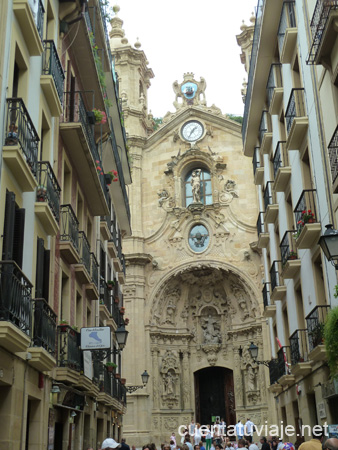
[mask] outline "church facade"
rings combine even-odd
[[[133,47],[125,37],[120,17],[112,19],[111,43],[118,75],[130,156],[132,160],[133,180],[129,194],[132,215],[132,236],[124,239],[127,276],[124,292],[126,314],[131,322],[128,349],[122,356],[128,385],[138,383],[140,373],[146,368],[151,376],[148,385],[128,396],[128,411],[124,419],[123,434],[132,445],[140,446],[150,441],[158,443],[168,440],[171,432],[177,432],[180,425],[188,425],[192,419],[204,425],[211,424],[214,417],[224,418],[228,425],[234,425],[240,418],[244,424],[248,416],[257,424],[273,423],[273,417],[268,417],[269,401],[267,389],[269,371],[262,365],[257,365],[248,352],[251,341],[259,347],[259,361],[269,354],[266,324],[261,306],[262,276],[257,240],[256,221],[258,210],[251,163],[242,153],[241,125],[231,120],[214,105],[206,106],[206,79],[196,80],[193,73],[185,73],[182,80],[173,82],[175,112],[167,112],[159,127],[154,131],[152,116],[148,113],[147,92],[153,74],[138,41]]]

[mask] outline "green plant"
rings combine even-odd
[[[115,280],[109,280],[108,279],[107,284],[110,285],[114,286],[115,284]]]
[[[338,283],[336,286],[335,284],[334,291],[334,297],[337,298],[338,298]]]
[[[239,123],[242,124],[243,122],[243,117],[241,116],[239,116],[231,114],[227,114],[227,118],[229,118],[229,119]]]
[[[107,117],[105,112],[94,108],[93,110],[95,117],[95,119],[96,123],[100,123],[103,124],[107,122]]]
[[[59,321],[59,325],[68,325],[68,321],[62,319]]]
[[[113,362],[107,362],[106,365],[107,367],[111,367],[116,368],[117,366],[118,365]]]
[[[328,364],[330,369],[331,378],[338,377],[338,307],[335,307],[329,311],[329,312],[324,328],[324,337],[325,347],[327,355]],[[335,291],[334,295],[337,296],[337,286],[335,286]]]
[[[324,323],[320,322],[316,323],[312,330],[308,332],[309,337],[312,342],[313,347],[315,347],[323,343],[324,337],[324,330],[325,326]]]
[[[288,259],[296,259],[297,257],[297,252],[293,251],[290,251],[288,257]]]

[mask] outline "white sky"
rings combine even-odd
[[[148,107],[155,117],[163,117],[167,111],[175,111],[173,104],[175,97],[171,84],[176,80],[181,84],[184,72],[193,72],[197,81],[203,76],[207,82],[206,94],[207,106],[214,104],[224,112],[243,116],[244,105],[242,101],[241,92],[243,78],[247,77],[240,59],[241,50],[237,43],[236,36],[241,33],[240,27],[243,19],[248,26],[250,17],[257,4],[257,0],[156,0],[110,0],[112,5],[116,4],[120,6],[119,16],[124,22],[125,36],[133,46],[138,37],[155,77],[151,81],[151,86],[148,91]]]

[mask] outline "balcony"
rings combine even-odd
[[[253,157],[253,162],[252,160],[253,165],[254,181],[255,185],[260,185],[263,183],[264,177],[264,166],[261,167],[261,164],[259,158],[259,152],[260,148],[256,146]]]
[[[274,182],[272,181],[267,181],[265,189],[263,193],[263,197],[265,209],[265,213],[264,222],[268,224],[269,223],[275,223],[276,220],[278,216],[279,208],[279,207],[276,201],[276,197],[275,193],[272,188]]]
[[[82,353],[79,345],[80,341],[80,334],[68,325],[59,325],[57,328],[57,335],[58,343],[57,347],[58,351],[57,360],[57,367],[55,379],[66,384],[76,384],[82,367]]]
[[[298,329],[289,337],[291,356],[291,369],[292,373],[296,376],[304,376],[312,371],[311,364],[308,357],[307,330],[305,329]]]
[[[55,367],[56,363],[55,355],[56,351],[56,315],[48,304],[45,299],[33,299],[33,328],[32,346],[29,350],[33,358],[28,363],[40,372],[52,370]]]
[[[290,230],[285,232],[285,233],[280,244],[280,251],[283,270],[282,273],[283,279],[295,279],[299,275],[301,266],[301,262],[298,256],[296,244],[294,236],[295,232],[294,230]]]
[[[125,261],[125,257],[123,253],[121,256],[122,269],[119,273],[118,271],[118,280],[121,285],[125,283],[126,269]]]
[[[61,190],[49,161],[37,162],[37,174],[38,184],[35,207],[34,208],[35,212],[47,234],[52,236],[56,235],[59,229],[60,211],[60,194]]]
[[[271,391],[275,383],[278,383],[283,386],[287,386],[294,383],[295,377],[291,375],[290,364],[291,358],[290,351],[290,347],[286,346],[282,346],[277,353],[277,358],[272,360],[269,365],[270,379],[270,389]]]
[[[30,344],[31,314],[31,295],[32,285],[14,261],[0,261],[0,345],[13,353],[26,351]]]
[[[289,159],[285,141],[278,141],[273,159],[274,177],[275,178],[274,183],[274,192],[285,192],[289,184],[291,177],[291,167],[289,163]]]
[[[91,300],[95,300],[99,299],[98,282],[99,266],[95,256],[94,253],[90,253],[90,282],[85,286],[87,298]]]
[[[278,44],[279,48],[280,60],[283,64],[287,64],[291,63],[295,50],[296,46],[297,38],[298,31],[296,22],[295,5],[295,0],[287,0],[283,2],[283,6],[280,21],[278,33]]]
[[[309,249],[316,245],[321,234],[321,225],[318,221],[317,216],[317,211],[315,197],[316,190],[304,190],[301,195],[299,200],[294,210],[295,220],[297,229],[296,234],[296,245],[298,249]]]
[[[109,255],[111,258],[115,258],[118,256],[117,243],[117,225],[116,216],[114,212],[113,213],[113,218],[111,221],[111,226],[110,230],[112,238],[113,239],[109,239],[107,246],[108,251]]]
[[[45,11],[41,0],[37,1],[35,6],[31,8],[31,0],[13,0],[13,12],[18,22],[30,55],[31,56],[39,56],[43,53],[42,35],[43,31],[44,15]]]
[[[77,171],[83,192],[90,210],[93,215],[105,215],[109,214],[109,210],[106,198],[105,186],[103,187],[97,168],[102,164],[94,137],[93,124],[90,124],[82,93],[77,91],[75,92],[66,92],[64,96],[64,109],[61,117],[60,132],[63,142],[69,151],[69,156],[72,160],[72,162]]]
[[[269,154],[271,151],[272,137],[272,133],[271,118],[268,111],[263,111],[262,113],[260,125],[259,130],[259,138],[260,146],[262,154]]]
[[[308,118],[306,112],[304,93],[304,88],[298,88],[296,89],[292,89],[285,115],[285,118],[288,136],[286,144],[287,150],[299,150],[305,137],[307,133],[308,127]]]
[[[283,300],[285,296],[286,292],[286,287],[283,280],[282,275],[282,262],[279,260],[275,260],[272,264],[270,271],[271,288],[270,297],[271,301],[274,302],[277,300]]]
[[[53,117],[59,117],[62,112],[63,89],[65,76],[55,45],[54,41],[50,40],[44,40],[44,48],[42,72],[40,79],[40,84]]]
[[[328,146],[328,150],[330,163],[332,182],[332,185],[333,193],[338,193],[338,126],[337,126],[332,137],[330,142]]]
[[[90,274],[91,268],[91,259],[90,246],[87,237],[83,231],[79,231],[78,235],[79,237],[78,241],[79,243],[79,263],[74,265],[75,274],[80,284],[87,284],[91,282],[91,278]]]
[[[306,320],[308,333],[309,355],[309,359],[315,361],[326,361],[326,352],[324,342],[324,326],[330,307],[327,305],[318,305],[306,316]]]
[[[336,42],[337,37],[336,24],[338,16],[338,0],[317,0],[313,15],[311,22],[311,28],[313,39],[307,62],[309,64],[323,64],[325,67],[329,60],[330,62],[331,54],[334,50],[334,46]]]
[[[267,248],[268,244],[269,244],[270,236],[266,226],[264,222],[264,212],[260,212],[258,216],[257,225],[258,241],[257,246],[258,244],[258,248]]]
[[[112,308],[113,310],[112,304],[113,300],[112,297],[113,291],[108,286],[105,280],[101,280],[100,285],[100,318],[105,319],[103,320],[108,320],[111,318],[112,314]]]
[[[273,63],[271,66],[268,79],[267,86],[267,95],[270,115],[279,114],[282,104],[283,96],[284,89],[283,91],[282,74],[282,65],[278,63]]]
[[[269,317],[274,317],[276,313],[276,306],[271,302],[270,295],[270,290],[271,282],[266,282],[268,283],[264,283],[264,287],[263,288],[262,293],[264,308],[264,317],[268,318]]]
[[[71,205],[62,205],[61,208],[60,238],[59,247],[62,258],[70,264],[76,264],[80,261],[79,250],[79,231],[78,226],[79,224]]]
[[[9,98],[7,101],[6,134],[3,150],[3,159],[18,184],[23,192],[33,192],[37,184],[36,178],[37,170],[38,148],[39,138],[22,98]]]

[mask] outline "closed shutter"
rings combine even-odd
[[[43,290],[42,294],[44,299],[48,302],[49,296],[49,284],[50,264],[50,250],[44,250],[44,257],[43,276]]]
[[[13,245],[13,259],[17,264],[21,269],[22,267],[23,257],[24,235],[25,212],[25,209],[16,209],[15,214],[14,234]]]
[[[42,238],[38,238],[37,241],[37,254],[36,273],[35,294],[36,299],[37,298],[43,298],[43,291],[44,259],[44,241]]]
[[[15,212],[15,193],[8,191],[6,191],[5,217],[4,223],[3,238],[2,260],[6,261],[7,260],[13,260],[13,246],[14,234]]]

